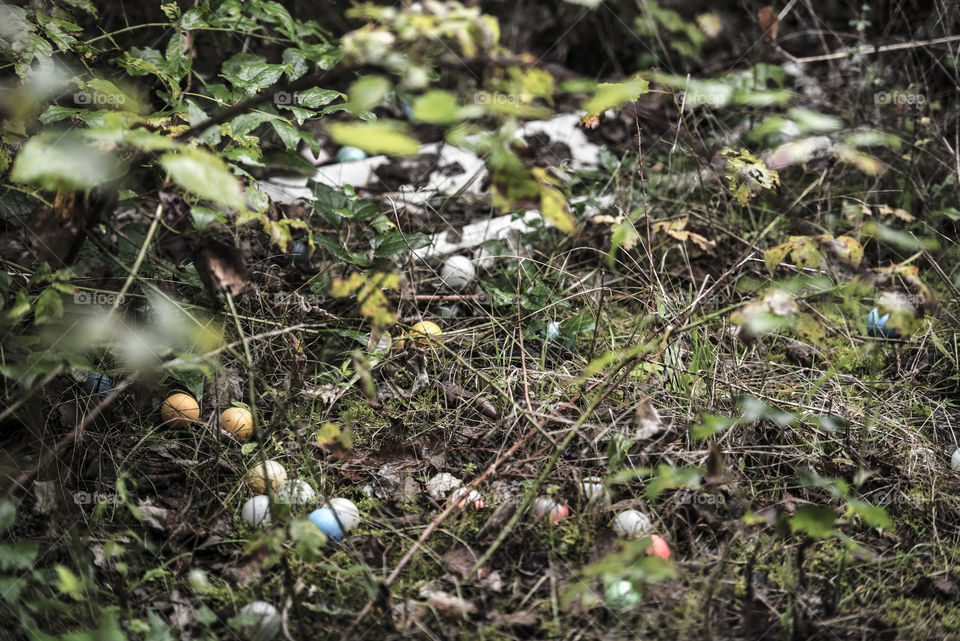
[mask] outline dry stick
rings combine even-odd
[[[899,50],[918,48],[927,46],[952,42],[960,40],[960,35],[954,35],[940,38],[922,41],[879,46],[873,45],[862,45],[858,47],[835,53],[803,58],[797,58],[774,43],[778,50],[793,62],[798,63],[816,62],[847,58],[856,55],[865,55],[876,54]]]

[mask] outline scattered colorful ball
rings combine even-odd
[[[282,465],[276,461],[269,460],[264,462],[258,462],[254,467],[250,469],[247,475],[247,483],[254,491],[261,494],[266,492],[266,484],[268,479],[273,489],[277,490],[288,477]]]
[[[200,413],[199,405],[193,397],[184,393],[175,393],[167,398],[161,406],[161,417],[165,425],[176,428],[186,428],[199,419]]]
[[[250,439],[253,435],[253,417],[251,412],[247,409],[236,407],[231,407],[222,412],[220,418],[220,424],[222,429],[237,438],[244,440]]]

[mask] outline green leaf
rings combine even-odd
[[[83,141],[76,135],[45,133],[32,138],[23,144],[15,160],[11,175],[13,181],[28,184],[32,184],[51,191],[88,190],[120,174],[120,170],[112,156]]]
[[[381,76],[365,76],[352,83],[348,91],[349,101],[346,106],[353,114],[360,114],[370,111],[375,107],[379,105],[391,87],[390,81]]]
[[[791,531],[803,531],[815,538],[823,538],[829,536],[833,531],[836,515],[832,508],[808,504],[798,508],[790,521]]]
[[[5,571],[22,571],[30,569],[33,565],[39,552],[39,544],[35,543],[14,543],[10,544],[0,544],[0,570]]]
[[[76,601],[83,601],[83,588],[80,579],[71,570],[64,566],[59,564],[54,567],[59,579],[57,588],[60,592],[69,596]]]
[[[619,83],[601,83],[597,85],[593,96],[585,103],[583,108],[587,111],[588,115],[598,115],[609,109],[618,108],[624,104],[635,100],[641,95],[649,92],[649,82],[645,79],[637,77],[625,82]]]
[[[443,125],[451,124],[460,120],[460,108],[454,95],[448,92],[439,90],[432,90],[419,97],[414,103],[412,107],[413,118],[419,121]]]
[[[300,132],[288,123],[281,120],[274,120],[271,124],[278,137],[283,141],[286,149],[291,151],[295,151],[301,138]]]
[[[201,197],[235,209],[243,209],[245,204],[243,189],[239,181],[219,158],[208,152],[197,149],[188,149],[177,153],[171,152],[162,155],[159,160],[171,179],[185,189]]]
[[[426,234],[419,232],[411,234],[397,231],[377,236],[372,242],[374,249],[374,256],[377,258],[387,258],[407,250],[415,250],[429,245],[430,239]]]
[[[328,104],[339,98],[345,97],[338,91],[314,87],[297,93],[297,105],[308,108],[318,108]]]
[[[890,517],[885,509],[858,499],[852,498],[848,498],[848,505],[851,511],[862,518],[872,527],[886,530],[890,530],[894,529],[894,525]]]
[[[34,317],[37,325],[41,325],[63,318],[63,303],[60,293],[53,288],[47,288],[36,298],[34,309]]]
[[[6,532],[15,522],[16,514],[16,506],[11,500],[4,500],[0,502],[0,533]]]
[[[419,142],[405,133],[402,125],[388,121],[379,121],[361,124],[333,123],[328,128],[331,136],[336,143],[343,145],[356,146],[371,154],[384,154],[401,156],[418,154],[419,148]]]

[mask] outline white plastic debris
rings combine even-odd
[[[281,623],[279,614],[275,607],[269,603],[262,601],[255,601],[241,608],[240,614],[254,614],[260,617],[258,621],[245,625],[241,628],[241,634],[250,641],[269,641],[275,638],[280,632]]]
[[[632,538],[642,536],[651,532],[653,528],[652,522],[648,516],[643,513],[636,510],[626,510],[615,517],[613,524],[613,528],[618,536],[626,538]]]
[[[462,486],[462,481],[451,474],[443,472],[436,475],[426,482],[426,489],[429,496],[438,502],[443,502],[451,491]]]

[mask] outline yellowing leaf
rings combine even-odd
[[[609,109],[618,108],[627,103],[635,100],[641,95],[649,92],[649,82],[645,79],[637,77],[621,83],[602,83],[597,85],[594,95],[583,106],[589,117],[596,116]]]
[[[380,153],[399,156],[414,155],[419,152],[419,142],[405,133],[402,126],[388,121],[378,121],[367,123],[334,123],[329,125],[328,129],[332,138],[339,144],[354,146],[372,154]]]
[[[388,325],[396,322],[396,315],[389,310],[389,302],[384,293],[383,289],[398,289],[400,285],[400,275],[381,272],[375,272],[366,277],[359,273],[354,273],[347,279],[333,279],[330,289],[332,297],[344,297],[354,293],[360,306],[361,314],[371,320],[374,331],[379,334],[383,332]]]

